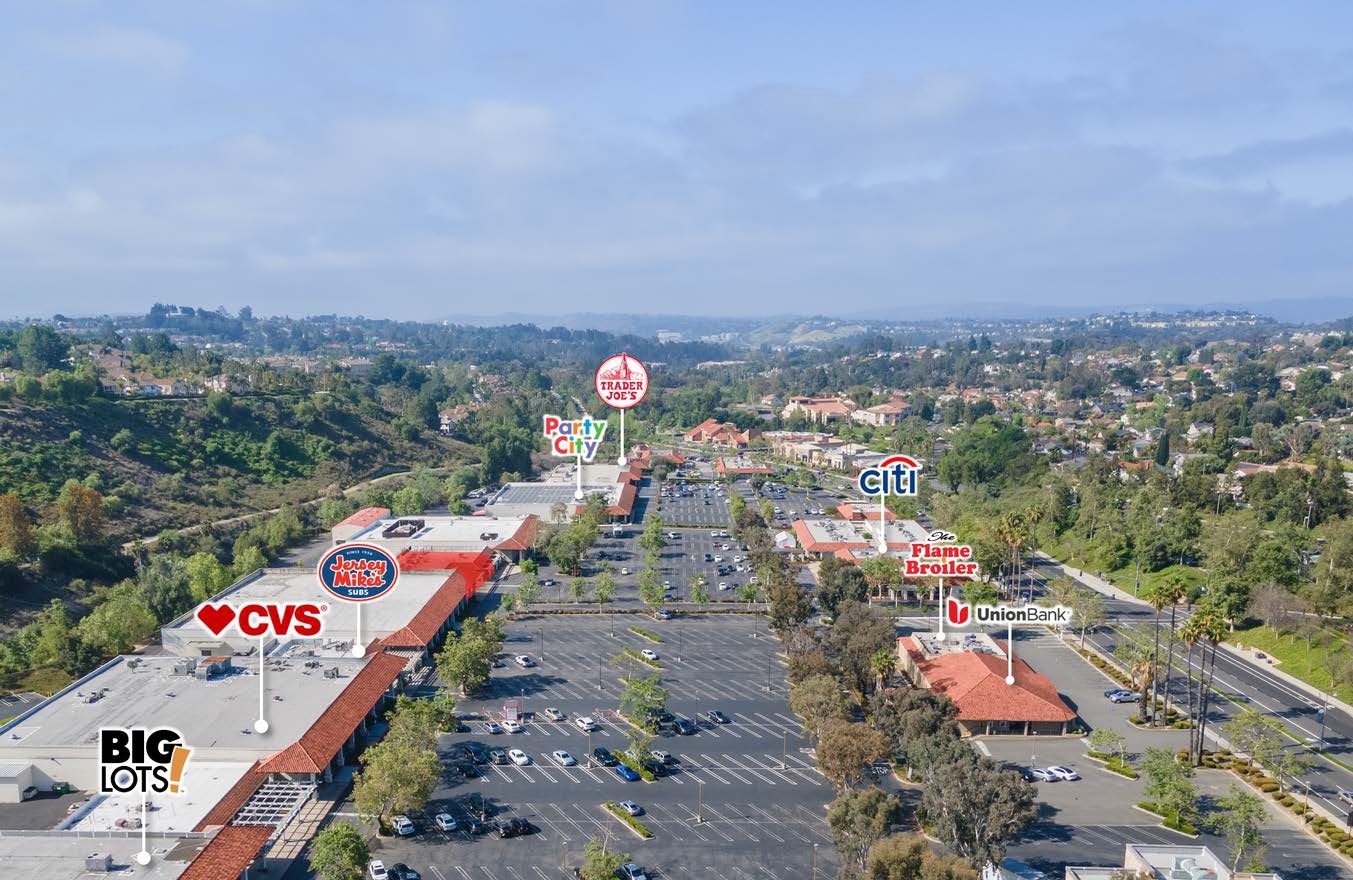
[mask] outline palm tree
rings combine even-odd
[[[1142,704],[1146,704],[1148,700],[1148,692],[1153,686],[1155,679],[1155,663],[1143,653],[1129,666],[1129,672],[1135,686],[1141,695]]]
[[[1200,688],[1198,721],[1190,735],[1190,752],[1195,766],[1201,763],[1208,718],[1207,713],[1212,682],[1215,677],[1215,666],[1218,646],[1228,633],[1227,624],[1223,616],[1215,613],[1210,609],[1199,609],[1187,623],[1197,625],[1199,638],[1204,644],[1203,657],[1200,663]]]
[[[1173,574],[1164,581],[1161,590],[1163,596],[1167,599],[1171,610],[1169,631],[1163,688],[1163,697],[1167,708],[1164,714],[1168,717],[1168,706],[1176,630],[1178,604],[1188,595],[1181,575]]]
[[[870,665],[875,677],[875,694],[882,691],[884,681],[891,677],[896,667],[896,657],[892,652],[885,649],[877,652],[871,657]]]
[[[1191,617],[1183,623],[1179,629],[1179,635],[1186,647],[1187,717],[1190,722],[1189,749],[1190,762],[1193,754],[1193,728],[1196,724],[1193,684],[1193,657],[1195,648],[1203,636],[1203,622],[1201,618]]]
[[[1148,584],[1143,592],[1143,598],[1152,605],[1155,610],[1154,633],[1154,646],[1152,656],[1153,669],[1159,669],[1160,616],[1165,605],[1169,603],[1171,594],[1163,582],[1158,581]],[[1153,686],[1149,709],[1151,726],[1156,726],[1156,692]],[[1144,692],[1142,700],[1146,701],[1146,696]]]

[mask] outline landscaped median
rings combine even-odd
[[[636,625],[628,626],[629,631],[651,642],[658,644],[662,644],[664,640],[661,636],[649,630],[643,628]]]
[[[653,833],[641,822],[637,818],[630,815],[614,801],[608,800],[602,805],[606,810],[618,818],[637,835],[642,839],[646,840],[654,838]]]
[[[645,665],[653,669],[661,671],[663,667],[660,662],[651,660],[644,657],[637,649],[627,646],[622,648],[620,654],[637,662]]]
[[[1162,820],[1161,826],[1170,830],[1196,838],[1199,834],[1198,829],[1188,822],[1177,815],[1170,815],[1164,810],[1153,803],[1147,802],[1136,803],[1136,808],[1158,817]]]
[[[1139,778],[1139,773],[1128,764],[1121,755],[1113,755],[1091,750],[1086,752],[1086,757],[1103,765],[1106,770],[1133,779]]]
[[[653,773],[640,765],[640,763],[634,760],[626,753],[620,752],[615,755],[619,762],[637,774],[646,782],[655,782],[657,778]]]

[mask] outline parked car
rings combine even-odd
[[[474,764],[479,765],[488,763],[489,759],[489,753],[486,748],[476,743],[468,743],[463,747],[463,751],[466,757]]]
[[[697,731],[697,727],[691,720],[684,718],[675,718],[674,725],[676,732],[680,735],[694,735]]]
[[[642,867],[634,863],[625,863],[619,870],[618,874],[622,880],[648,880],[647,876]]]
[[[1140,694],[1132,691],[1120,688],[1107,691],[1103,695],[1111,702],[1116,703],[1135,703],[1140,701]]]
[[[651,649],[645,648],[640,652],[642,657],[650,661],[654,661],[655,662],[659,660],[659,655]]]
[[[639,781],[641,777],[632,769],[624,764],[617,763],[614,769],[616,774],[625,781],[630,782]]]
[[[593,757],[600,765],[608,767],[613,767],[617,765],[618,761],[612,753],[606,747],[600,746],[593,749]]]
[[[393,817],[391,824],[395,834],[402,837],[416,835],[417,829],[413,822],[406,816],[401,814]]]
[[[713,709],[705,713],[706,717],[712,722],[716,724],[725,724],[730,723],[730,719],[723,713],[719,710]]]
[[[476,778],[480,776],[479,771],[475,768],[474,763],[467,761],[455,763],[455,768],[464,778]]]
[[[557,708],[551,707],[547,707],[543,713],[546,718],[552,721],[562,721],[566,720],[566,714]]]
[[[644,813],[643,808],[638,804],[630,799],[619,802],[619,806],[630,816],[638,816]]]
[[[520,733],[523,729],[523,725],[519,722],[511,720],[506,720],[502,723],[502,727],[505,732],[509,734],[515,734]]]
[[[520,667],[525,668],[531,668],[536,665],[535,661],[528,655],[518,655],[514,658],[514,662]]]
[[[574,724],[581,730],[585,732],[589,732],[597,730],[598,726],[595,720],[588,716],[580,716],[574,719]]]
[[[1057,779],[1063,781],[1075,781],[1081,778],[1077,772],[1072,768],[1065,766],[1052,766],[1045,769]]]
[[[490,829],[487,823],[475,818],[467,818],[464,822],[465,831],[472,836],[478,836],[488,832]]]
[[[659,609],[654,612],[654,618],[658,620],[670,620],[672,617],[672,612],[665,609]]]
[[[497,765],[504,765],[508,763],[506,751],[502,749],[494,749],[489,753],[491,763]]]
[[[668,772],[666,767],[662,761],[650,756],[644,759],[640,763],[640,767],[656,777],[662,777],[666,776]]]
[[[372,880],[390,880],[390,875],[384,864],[381,860],[371,860],[368,864],[368,877]]]
[[[677,763],[677,759],[671,753],[661,750],[654,750],[650,753],[653,757],[665,765],[671,765]]]
[[[518,830],[511,819],[504,818],[497,821],[494,825],[495,832],[500,839],[504,839],[514,837],[518,835]]]
[[[391,880],[422,880],[420,873],[404,863],[395,863],[389,870]]]
[[[1048,770],[1041,768],[1028,768],[1026,778],[1030,778],[1034,781],[1047,782],[1053,782],[1057,781],[1057,777]]]
[[[555,750],[552,754],[553,759],[560,765],[566,767],[576,766],[577,762],[570,753],[564,750]]]
[[[488,734],[501,734],[503,730],[502,726],[493,721],[486,721],[483,725],[484,732]]]
[[[449,814],[445,813],[439,813],[434,818],[434,822],[437,828],[444,832],[452,832],[458,830],[458,826],[455,818]]]
[[[508,751],[508,757],[514,765],[521,766],[525,766],[531,763],[531,758],[523,751],[515,748]]]

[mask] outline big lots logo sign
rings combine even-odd
[[[861,469],[857,477],[857,485],[862,495],[873,498],[881,495],[916,496],[918,491],[917,485],[920,466],[914,459],[903,455],[894,455],[885,459],[877,465]]]
[[[223,603],[201,605],[196,612],[197,620],[211,633],[218,636],[232,628],[246,637],[273,636],[279,638],[299,637],[309,638],[321,635],[324,628],[324,618],[331,606],[321,603],[272,603],[252,602],[239,604]]]

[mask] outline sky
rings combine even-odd
[[[666,2],[662,0],[406,2],[8,0],[0,53],[0,316],[142,312],[155,301],[298,316],[331,313],[427,320],[458,314],[674,313],[743,316],[795,313],[886,317],[1014,303],[1036,309],[1232,303],[1353,297],[1353,4],[1179,3]]]

